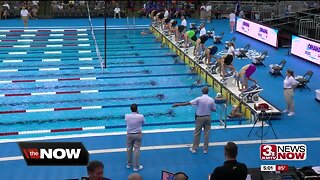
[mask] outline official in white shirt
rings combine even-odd
[[[200,33],[199,37],[206,34],[205,24],[203,23],[201,23],[200,26]]]
[[[283,112],[286,113],[288,113],[288,116],[292,116],[295,115],[294,108],[294,89],[298,83],[299,82],[294,79],[294,72],[291,70],[287,70],[286,75],[286,77],[283,82],[284,90],[284,94],[286,102],[287,107],[286,108]]]
[[[141,165],[139,160],[140,156],[140,150],[142,138],[142,126],[144,123],[144,115],[138,113],[138,108],[137,104],[131,104],[130,108],[132,112],[131,114],[127,114],[125,115],[125,119],[127,127],[127,153],[128,157],[127,166],[128,170],[132,165],[132,152],[134,149],[134,163],[133,170],[136,171],[143,169],[143,166]]]
[[[211,22],[212,14],[212,7],[210,2],[208,2],[205,8],[206,9],[206,13],[207,23],[210,23]]]
[[[169,16],[169,12],[167,8],[165,8],[164,17],[164,18],[168,18]]]
[[[233,33],[236,20],[236,17],[235,12],[234,14],[233,12],[229,14],[230,22],[230,27],[231,33]]]
[[[181,25],[187,27],[187,22],[184,16],[181,16],[181,21],[182,19],[181,24]]]
[[[118,15],[119,19],[121,18],[121,11],[119,7],[117,6],[114,10],[114,19],[116,19],[116,15]]]
[[[173,105],[172,107],[184,106],[191,105],[195,107],[196,109],[195,120],[195,124],[194,139],[192,147],[191,146],[190,151],[194,154],[199,146],[202,128],[204,128],[204,143],[203,152],[205,155],[208,151],[209,142],[209,138],[211,127],[211,111],[216,111],[216,105],[214,99],[208,96],[209,91],[209,87],[203,87],[202,90],[203,95],[189,102],[179,103]]]
[[[22,19],[24,24],[24,27],[27,28],[28,27],[29,13],[27,9],[26,10],[25,6],[22,6],[22,9],[20,13]]]

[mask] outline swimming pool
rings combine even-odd
[[[192,89],[190,87],[199,77],[190,71],[186,65],[178,61],[176,55],[166,47],[162,47],[151,34],[143,36],[139,35],[141,30],[107,30],[107,68],[102,75],[90,30],[84,29],[78,30],[66,29],[68,30],[54,31],[42,30],[34,32],[11,31],[7,32],[0,32],[0,46],[2,50],[0,54],[0,114],[1,118],[0,125],[1,138],[9,138],[72,134],[94,132],[114,132],[125,131],[124,113],[130,113],[130,103],[137,103],[139,107],[139,112],[146,115],[146,124],[144,129],[157,129],[194,127],[194,109],[190,107],[171,108],[173,103],[188,101],[200,95],[204,83]],[[104,30],[95,30],[96,40],[103,58]],[[218,126],[220,108],[217,113],[213,113],[212,118]],[[216,96],[211,89],[209,96]],[[238,124],[238,122],[230,122],[229,124]]]

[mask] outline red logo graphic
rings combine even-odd
[[[263,160],[275,160],[278,158],[276,157],[277,151],[277,146],[275,145],[261,145],[260,148],[260,159]]]
[[[276,171],[285,172],[289,171],[289,169],[288,165],[276,165]]]
[[[29,149],[23,148],[23,152],[26,158],[29,159],[39,159],[40,157],[39,149]]]
[[[19,146],[22,154],[24,157],[27,165],[63,165],[87,165],[89,158],[89,154],[88,152],[81,142],[19,142]]]

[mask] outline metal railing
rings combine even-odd
[[[309,35],[309,30],[311,29],[315,29],[315,24],[313,20],[314,19],[301,19],[299,22],[299,27],[298,34],[304,36],[308,37]]]
[[[316,28],[315,39],[320,40],[320,23],[316,25]]]
[[[132,27],[129,26],[131,26],[129,17],[127,17],[127,29],[136,29],[135,25],[136,27],[135,17],[132,17]]]

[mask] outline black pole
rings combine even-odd
[[[106,8],[107,0],[105,0],[104,15],[104,67],[106,70],[106,57],[107,53],[106,46],[106,37],[107,39],[106,34],[106,17],[107,19]]]

